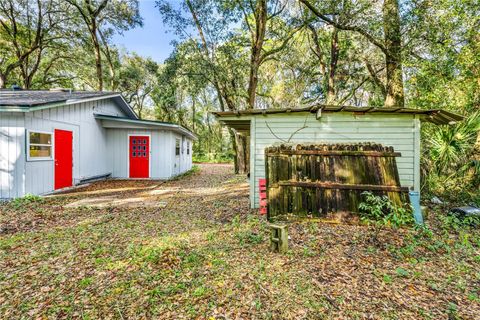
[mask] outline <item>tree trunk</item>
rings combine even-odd
[[[235,163],[235,174],[249,174],[249,164],[248,145],[247,143],[248,137],[242,134],[235,133],[234,135],[235,141],[236,155],[234,163]]]
[[[402,61],[402,56],[401,52],[402,48],[401,37],[400,22],[399,7],[398,0],[384,0],[383,7],[383,25],[385,37],[385,43],[386,75],[387,77],[385,107],[404,107],[405,102],[403,82]]]
[[[202,43],[203,48],[206,60],[210,60],[210,53],[206,39],[199,19],[191,2],[192,1],[186,0],[187,7],[188,7],[193,19],[195,24]],[[213,76],[213,80],[214,86],[217,92],[217,96],[219,103],[221,111],[225,111],[224,103],[223,101],[222,94],[219,83],[218,82],[216,74],[214,69]]]
[[[4,89],[6,85],[6,76],[2,73],[0,73],[0,89]]]
[[[253,37],[252,36],[253,41],[251,51],[249,83],[247,91],[247,107],[253,109],[255,106],[256,91],[258,84],[258,72],[261,62],[261,58],[263,45],[265,37],[266,30],[267,16],[268,15],[267,8],[267,0],[258,0],[255,10],[255,29]]]
[[[331,43],[330,55],[331,55],[330,61],[330,65],[328,78],[327,91],[327,104],[332,104],[336,101],[335,86],[335,76],[338,60],[339,55],[338,38],[338,30],[334,27],[332,34]]]
[[[102,71],[101,50],[100,45],[97,33],[97,24],[95,18],[97,17],[92,17],[91,22],[91,26],[89,26],[90,32],[91,37],[94,48],[95,59],[96,71],[98,82],[98,89],[99,91],[103,91],[103,76]]]
[[[237,174],[239,173],[238,158],[238,152],[237,147],[235,134],[233,130],[229,128],[230,140],[231,140],[232,148],[234,151],[234,173]]]
[[[100,28],[97,30],[104,48],[104,51],[108,66],[110,77],[110,86],[109,90],[114,91],[117,89],[116,80],[115,67],[114,69],[113,61],[110,50],[109,45],[106,38],[105,37]]]
[[[192,98],[192,131],[195,132],[195,114],[196,112],[195,99]]]
[[[96,71],[98,82],[98,89],[99,91],[103,91],[103,79],[102,68],[101,55],[101,51],[96,34],[92,35],[92,37],[95,51],[95,55]]]
[[[237,136],[233,130],[229,129],[230,138],[235,155],[234,158],[234,163],[235,173],[245,173],[245,167],[249,168],[248,159],[245,155],[244,148],[238,148],[242,143],[237,143]],[[214,68],[213,73],[213,84],[215,88],[221,111],[225,111],[225,105],[230,110],[235,110],[235,105],[228,93],[227,88],[219,83],[217,75]],[[210,52],[206,38],[200,21],[190,0],[186,0],[186,4],[191,14],[201,40],[204,54],[207,61],[215,59],[210,56]],[[267,0],[260,0],[265,1]]]

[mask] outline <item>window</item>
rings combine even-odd
[[[53,133],[44,132],[32,131],[27,131],[27,160],[53,160],[53,151],[52,153],[53,146],[52,139]]]
[[[190,143],[191,142],[187,141],[187,155],[191,154],[190,153]]]
[[[176,139],[175,150],[175,155],[178,155],[176,156],[180,155],[180,139]]]

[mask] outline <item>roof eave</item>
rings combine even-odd
[[[238,111],[223,111],[211,112],[216,118],[233,117],[241,117],[262,115],[299,112],[317,112],[319,109],[326,113],[345,112],[367,113],[388,114],[407,114],[418,115],[421,120],[431,122],[438,125],[451,125],[463,120],[463,116],[446,111],[437,109],[433,110],[428,110],[405,108],[388,108],[341,106],[321,105],[313,105],[315,106],[292,109],[254,109]]]
[[[175,124],[170,124],[151,121],[144,121],[140,119],[125,119],[113,116],[107,115],[98,114],[94,114],[94,118],[101,120],[118,122],[135,124],[142,125],[149,127],[154,127],[156,128],[170,130],[179,132],[188,136],[195,140],[198,140],[198,137],[194,133],[183,127],[179,125]]]

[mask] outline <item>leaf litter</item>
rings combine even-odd
[[[444,242],[446,231],[438,229],[432,238],[416,240],[414,230],[382,229],[377,245],[370,242],[372,231],[367,226],[304,222],[289,225],[290,251],[283,256],[269,251],[269,226],[256,210],[249,209],[248,184],[245,176],[232,175],[232,166],[202,164],[200,172],[174,181],[133,181],[111,180],[95,183],[80,189],[15,206],[8,202],[0,206],[0,225],[6,232],[0,234],[0,318],[70,319],[327,319],[480,319],[480,236],[478,230],[467,233],[451,233]],[[113,197],[117,199],[144,198],[149,202],[163,202],[163,206],[110,204],[105,206],[69,205],[93,197]]]

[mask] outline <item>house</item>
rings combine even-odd
[[[423,120],[437,124],[450,124],[463,119],[461,116],[441,110],[423,110],[403,108],[388,108],[333,106],[316,105],[311,107],[292,109],[254,109],[242,111],[215,112],[213,113],[221,123],[250,138],[250,202],[252,208],[259,208],[259,179],[265,178],[265,161],[264,152],[265,148],[276,143],[343,143],[366,142],[377,143],[386,146],[393,146],[395,151],[401,153],[401,157],[396,158],[401,185],[415,191],[420,191],[420,127]]]
[[[140,120],[120,93],[104,92],[88,92],[61,90],[54,91],[12,90],[0,90],[0,199],[20,197],[26,194],[40,195],[49,193],[55,190],[67,188],[90,180],[108,177],[126,179],[168,179],[188,171],[192,165],[192,141],[197,138],[192,132],[176,124],[154,121]]]

